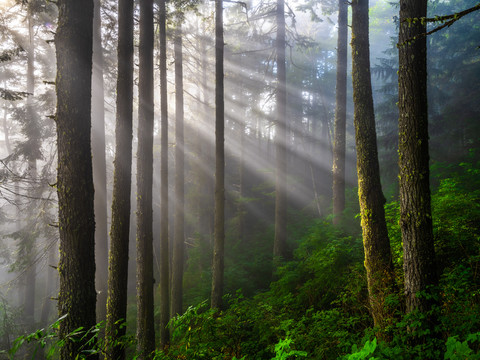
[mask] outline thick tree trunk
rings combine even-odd
[[[225,190],[224,184],[225,174],[224,134],[224,45],[223,22],[223,0],[215,0],[215,6],[216,18],[215,22],[216,46],[215,60],[216,64],[216,92],[215,96],[216,106],[216,112],[215,117],[216,121],[215,132],[216,137],[215,142],[216,151],[215,180],[214,242],[213,257],[211,304],[211,308],[221,308],[224,285],[224,250],[225,230],[224,226]]]
[[[375,325],[382,329],[391,321],[392,314],[386,306],[385,301],[387,296],[395,290],[395,281],[390,246],[385,219],[384,205],[385,201],[381,188],[376,137],[375,121],[371,83],[369,44],[369,37],[368,0],[353,0],[352,5],[352,66],[355,135],[357,152],[358,191],[361,214],[361,220],[369,296],[371,311]]]
[[[131,199],[132,137],[133,96],[133,56],[134,0],[118,0],[118,23],[119,28],[117,54],[118,62],[116,112],[116,139],[114,180],[112,206],[111,243],[109,255],[109,267],[107,313],[106,338],[106,351],[105,358],[109,360],[125,360],[125,349],[121,346],[114,346],[117,340],[125,334],[126,330],[122,323],[126,321],[127,305],[127,292]]]
[[[103,75],[103,54],[101,32],[100,0],[94,0],[94,19],[93,42],[93,64],[92,87],[92,148],[93,172],[95,193],[94,198],[95,222],[96,223],[95,236],[96,274],[97,304],[97,321],[105,321],[106,313],[107,289],[108,269],[108,240],[106,180],[105,137],[104,86]]]
[[[345,207],[345,163],[346,141],[346,91],[347,69],[348,25],[348,4],[346,0],[339,0],[338,29],[337,52],[336,98],[334,133],[333,168],[333,223],[338,224],[341,219],[341,215]]]
[[[152,191],[153,169],[153,122],[154,118],[153,83],[153,52],[154,36],[153,13],[153,0],[143,0],[140,4],[140,32],[139,55],[139,90],[138,135],[137,166],[137,342],[137,350],[141,360],[150,359],[155,347],[154,312],[154,302],[153,289],[154,285],[153,272],[153,245],[152,222]]]
[[[169,224],[168,217],[169,208],[168,201],[168,111],[167,76],[166,53],[167,49],[166,42],[166,7],[165,0],[159,0],[159,14],[160,70],[161,113],[161,162],[160,166],[161,178],[161,196],[160,241],[160,322],[160,344],[163,349],[168,344],[169,340],[168,322],[170,318],[169,312],[170,308],[169,293],[169,284],[170,280],[169,271],[169,235],[168,228]]]
[[[275,195],[275,232],[273,254],[275,261],[286,258],[287,246],[286,242],[287,236],[287,192],[286,188],[287,168],[287,135],[286,112],[286,78],[285,49],[286,45],[284,4],[284,0],[277,0],[276,19],[277,27],[276,42],[277,66],[276,115],[275,141],[276,157],[276,172]]]
[[[76,341],[67,335],[81,326],[87,331],[96,324],[95,310],[96,302],[95,279],[95,243],[94,193],[91,154],[91,100],[93,1],[59,0],[58,5],[59,10],[58,25],[55,37],[57,66],[56,88],[57,96],[57,112],[56,116],[58,153],[58,169],[57,186],[59,210],[60,256],[59,264],[60,286],[58,305],[60,316],[67,316],[60,322],[59,337],[65,341],[60,352],[61,360],[74,359],[83,348],[91,348],[86,343],[90,336],[80,338]]]
[[[182,44],[182,25],[183,17],[180,15],[175,33],[175,41],[174,45],[175,59],[175,84],[176,102],[175,147],[175,215],[174,234],[173,257],[172,267],[171,316],[180,315],[183,313],[183,304],[182,300],[183,294],[184,245],[185,232],[184,225],[184,213],[185,209],[184,200],[184,151],[185,147],[184,142],[184,109],[183,86],[183,67]]]
[[[400,6],[399,68],[399,181],[401,213],[400,220],[404,253],[404,266],[406,305],[407,313],[417,309],[423,312],[429,311],[433,301],[428,297],[417,297],[417,292],[428,290],[429,286],[437,285],[438,279],[436,271],[435,254],[432,225],[429,180],[428,120],[427,105],[427,96],[426,39],[423,35],[427,29],[421,21],[413,21],[409,19],[426,17],[427,1],[401,0]]]

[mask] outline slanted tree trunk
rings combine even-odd
[[[101,32],[100,0],[94,0],[93,61],[92,90],[92,139],[93,171],[95,192],[94,203],[96,230],[95,231],[96,276],[97,302],[97,321],[105,321],[106,313],[107,289],[108,271],[108,245],[106,179],[105,138],[104,92],[103,69],[103,54]]]
[[[211,308],[221,308],[224,285],[224,250],[225,230],[224,226],[225,190],[224,182],[225,176],[224,132],[224,45],[223,22],[223,0],[215,0],[215,51],[216,84],[215,95],[216,108],[215,119],[215,152],[216,156],[215,169],[215,191],[214,236],[212,279]]]
[[[168,322],[170,318],[169,311],[170,307],[169,296],[169,284],[170,280],[169,271],[169,238],[168,225],[169,227],[168,214],[169,207],[168,204],[168,111],[167,76],[166,53],[167,49],[166,44],[166,7],[165,0],[159,0],[159,23],[160,67],[161,116],[161,162],[160,166],[161,178],[161,190],[160,247],[160,344],[162,348],[168,344],[169,340]]]
[[[127,292],[131,199],[132,136],[133,94],[133,56],[134,0],[118,0],[118,24],[119,28],[117,52],[118,62],[116,111],[116,144],[114,166],[114,179],[112,204],[111,243],[109,255],[109,267],[107,313],[106,336],[106,348],[105,359],[110,360],[125,360],[125,349],[115,343],[127,332],[122,322],[126,321],[127,305]]]
[[[286,242],[287,236],[287,192],[286,188],[287,166],[287,151],[286,147],[287,139],[286,108],[286,75],[285,52],[286,42],[285,27],[284,0],[277,0],[276,18],[277,28],[276,39],[277,69],[276,112],[275,144],[276,154],[276,172],[275,195],[275,232],[273,254],[275,262],[285,258],[287,254],[287,246]]]
[[[414,21],[408,19],[426,17],[427,5],[427,0],[414,1],[410,0],[401,0],[400,5],[399,66],[399,179],[400,201],[400,224],[402,235],[404,254],[404,266],[406,307],[407,313],[416,309],[422,312],[427,312],[433,303],[432,299],[428,297],[418,297],[417,292],[428,290],[428,286],[434,286],[438,284],[436,269],[435,254],[432,225],[429,180],[428,119],[427,106],[427,96],[426,37],[421,35],[426,31],[425,24],[418,20]]]
[[[58,0],[59,13],[57,30],[55,36],[57,67],[56,85],[57,101],[56,123],[57,127],[58,161],[57,187],[59,212],[60,257],[59,262],[60,290],[58,302],[59,316],[67,315],[60,323],[59,338],[66,341],[59,352],[62,360],[76,358],[82,348],[91,348],[86,343],[90,336],[73,339],[67,335],[80,327],[88,330],[96,324],[95,310],[96,302],[95,277],[95,242],[94,194],[91,153],[91,100],[93,1]],[[98,356],[92,355],[92,360]]]
[[[150,359],[155,347],[154,312],[154,302],[153,289],[154,285],[153,272],[152,196],[153,168],[153,122],[154,118],[153,83],[153,55],[154,37],[153,14],[153,0],[142,0],[140,4],[139,76],[138,148],[137,153],[137,342],[137,351],[141,360]]]
[[[345,207],[345,163],[346,141],[346,93],[347,71],[348,11],[348,4],[346,0],[339,0],[338,28],[337,51],[336,97],[335,121],[334,126],[333,172],[333,223],[338,224],[341,219],[341,215]]]
[[[370,305],[374,324],[382,329],[391,321],[392,314],[386,306],[385,298],[395,290],[395,283],[393,266],[384,210],[385,199],[381,189],[377,147],[374,111],[371,83],[369,44],[369,37],[368,0],[353,0],[352,5],[352,68],[355,134],[357,153],[358,190],[361,215],[361,220],[367,277]]]
[[[184,223],[184,212],[185,208],[184,201],[184,158],[185,154],[184,135],[184,109],[183,86],[183,67],[182,44],[182,31],[183,13],[178,16],[177,27],[175,31],[174,45],[175,59],[175,96],[176,105],[175,144],[175,207],[174,240],[173,250],[172,273],[171,306],[171,316],[181,315],[183,311],[183,304],[182,300],[183,294],[184,245],[185,232]]]

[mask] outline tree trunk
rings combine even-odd
[[[224,133],[224,45],[223,22],[223,0],[215,0],[215,11],[216,15],[215,24],[215,49],[216,87],[215,92],[216,112],[215,117],[216,121],[215,132],[216,161],[215,184],[214,241],[213,258],[212,279],[211,308],[221,308],[224,285],[224,250],[225,230],[224,226],[225,190],[224,184],[225,172]]]
[[[287,135],[286,112],[286,77],[285,50],[286,42],[285,27],[284,0],[277,0],[276,18],[277,28],[276,40],[277,66],[277,90],[276,107],[277,115],[275,140],[276,156],[276,173],[275,196],[275,233],[273,254],[275,261],[286,258],[287,218],[287,195],[286,191],[287,163]]]
[[[385,219],[384,205],[385,201],[381,188],[376,137],[375,121],[371,83],[369,44],[369,37],[368,0],[354,0],[352,4],[352,66],[355,135],[357,152],[358,191],[361,214],[361,220],[369,296],[371,311],[374,320],[374,324],[382,329],[390,322],[392,315],[385,303],[386,297],[394,291],[395,285],[393,266],[387,229]]]
[[[103,70],[103,54],[101,34],[101,29],[100,0],[94,0],[94,19],[93,42],[93,64],[92,87],[92,138],[93,172],[95,193],[94,198],[95,221],[96,225],[95,234],[96,275],[97,303],[97,321],[105,321],[106,313],[107,289],[108,269],[108,227],[107,223],[106,170],[105,147],[104,91]]]
[[[46,269],[46,282],[45,286],[46,290],[45,295],[42,306],[40,321],[40,327],[46,328],[49,324],[49,317],[51,312],[53,297],[56,290],[55,285],[54,269],[51,267],[55,266],[57,248],[55,240],[53,244],[49,245],[48,250],[48,257]],[[36,358],[43,360],[47,360],[44,347],[37,348]]]
[[[176,139],[175,154],[175,213],[174,236],[173,254],[172,277],[171,316],[183,314],[183,305],[182,301],[183,293],[184,244],[185,233],[184,224],[184,212],[185,208],[184,201],[184,111],[183,84],[183,68],[182,45],[182,29],[183,15],[179,15],[175,36],[174,50],[175,54],[175,74],[176,114],[175,135]]]
[[[139,54],[139,83],[138,87],[139,95],[138,130],[137,169],[137,313],[137,350],[141,360],[150,359],[155,348],[154,311],[154,301],[153,288],[154,284],[153,273],[153,245],[152,222],[152,191],[153,169],[153,128],[154,113],[153,88],[153,52],[154,36],[153,13],[153,0],[142,0],[140,4],[140,31]]]
[[[432,225],[429,180],[428,120],[427,105],[427,97],[426,38],[420,34],[425,34],[426,26],[419,21],[411,21],[406,19],[426,17],[427,0],[415,1],[401,0],[400,5],[399,67],[399,182],[401,215],[400,220],[404,253],[404,266],[406,307],[407,313],[417,309],[422,312],[426,312],[431,308],[432,300],[427,297],[417,297],[417,292],[428,290],[429,286],[437,285],[438,279],[436,271],[435,254]]]
[[[199,150],[198,156],[199,160],[198,172],[199,176],[199,186],[198,207],[199,233],[207,238],[210,245],[212,243],[212,237],[214,225],[214,198],[213,166],[213,147],[211,144],[215,140],[210,138],[210,125],[208,120],[212,115],[212,111],[209,105],[211,93],[208,81],[208,43],[206,23],[202,21],[201,52],[201,81],[203,109],[203,118],[199,120],[201,124],[200,131]],[[208,130],[202,134],[203,128]],[[206,167],[201,165],[206,163]]]
[[[246,136],[247,125],[245,120],[240,125],[240,148],[239,171],[239,195],[240,199],[237,210],[238,212],[238,238],[243,245],[246,237],[246,222],[247,208],[245,200],[246,194],[246,153],[245,155],[246,147]]]
[[[166,44],[166,7],[165,0],[159,0],[159,14],[160,70],[161,113],[161,162],[160,166],[161,178],[161,191],[160,246],[160,338],[160,344],[163,349],[169,343],[169,337],[168,324],[170,317],[169,312],[170,308],[169,295],[169,284],[170,280],[169,271],[169,249],[168,214],[169,210],[168,201],[168,111],[167,76],[166,53],[167,49]]]
[[[30,152],[27,156],[28,166],[28,173],[32,186],[32,194],[38,194],[36,182],[37,174],[37,158],[39,158],[40,146],[40,134],[37,122],[37,116],[34,103],[35,79],[34,73],[35,69],[35,50],[32,11],[29,7],[27,17],[29,40],[27,52],[27,91],[29,94],[26,100],[27,121],[30,125],[28,127],[27,134],[28,140],[31,144]],[[36,243],[35,224],[34,220],[36,216],[35,212],[35,202],[29,205],[26,216],[26,227],[24,233],[25,237],[20,240],[26,242],[25,247],[27,252],[25,256],[28,261],[26,273],[24,299],[24,311],[27,324],[34,327],[35,325],[35,304],[36,270],[36,265],[34,257],[36,252]]]
[[[346,0],[339,0],[338,29],[337,52],[336,99],[334,134],[333,167],[333,223],[336,224],[340,223],[342,213],[345,208],[345,163],[346,141],[346,91],[347,69],[348,13],[348,5]]]
[[[59,0],[58,5],[59,10],[58,25],[55,37],[57,66],[56,88],[57,98],[57,112],[56,117],[58,153],[58,166],[57,185],[59,212],[60,257],[59,263],[60,289],[58,304],[60,316],[67,315],[60,323],[59,338],[66,341],[60,352],[61,360],[74,359],[83,348],[89,349],[92,345],[86,344],[90,336],[73,339],[68,334],[82,326],[86,331],[96,324],[95,310],[96,302],[95,277],[95,239],[94,195],[91,154],[91,100],[93,1]]]
[[[126,321],[129,248],[131,199],[132,137],[133,95],[133,56],[134,0],[118,0],[118,24],[119,28],[117,54],[118,62],[116,111],[116,139],[114,180],[112,205],[111,242],[109,257],[109,268],[106,337],[106,350],[105,359],[110,360],[125,360],[125,349],[121,346],[114,346],[117,340],[126,334],[126,330],[122,323]]]

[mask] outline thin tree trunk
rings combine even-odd
[[[160,166],[161,178],[161,189],[160,248],[160,340],[160,344],[163,349],[168,344],[169,340],[168,322],[170,318],[169,285],[170,280],[169,271],[169,236],[168,227],[169,223],[168,218],[169,209],[168,202],[168,109],[166,51],[166,7],[165,0],[159,0],[159,15],[160,67],[161,116],[161,162]]]
[[[427,94],[426,39],[423,35],[426,30],[426,25],[420,21],[413,21],[409,19],[425,17],[427,9],[427,0],[416,1],[402,0],[400,4],[399,68],[399,178],[400,200],[400,224],[402,235],[404,254],[404,266],[406,307],[407,313],[416,309],[422,312],[428,312],[434,302],[430,297],[418,297],[417,292],[428,290],[430,286],[438,285],[432,224],[429,181],[428,117],[427,108]],[[430,321],[434,322],[433,317]]]
[[[361,220],[365,258],[365,264],[372,317],[375,325],[383,329],[392,321],[392,312],[386,306],[386,298],[395,290],[395,281],[389,239],[385,219],[384,205],[385,201],[381,188],[378,158],[374,112],[371,82],[369,44],[369,37],[368,0],[353,0],[352,5],[352,69],[354,108],[354,120],[357,155],[358,190],[361,215]]]
[[[28,24],[29,42],[27,52],[27,91],[29,94],[26,101],[27,119],[30,124],[29,129],[27,132],[28,140],[32,146],[27,156],[28,166],[28,175],[30,179],[33,192],[37,192],[35,181],[37,177],[37,159],[39,156],[39,149],[40,143],[36,112],[34,106],[35,76],[34,77],[35,65],[35,54],[32,10],[28,8]],[[33,218],[35,217],[34,210],[36,204],[30,204],[27,211],[26,227],[24,233],[25,238],[21,240],[26,242],[26,252],[25,256],[29,263],[26,272],[24,299],[24,311],[27,323],[34,328],[35,318],[36,265],[34,262],[34,257],[36,252],[35,225]]]
[[[174,236],[172,278],[171,316],[183,314],[183,304],[182,300],[183,294],[184,243],[185,234],[184,221],[184,212],[185,208],[184,201],[184,151],[185,147],[184,142],[184,109],[183,86],[183,67],[182,44],[182,28],[183,16],[180,14],[175,34],[174,52],[175,50],[175,75],[176,109],[176,114],[175,135],[176,139],[175,154],[175,215]]]
[[[153,272],[153,245],[152,222],[152,191],[153,169],[153,127],[154,113],[153,108],[154,104],[153,97],[153,52],[154,36],[153,13],[153,0],[142,0],[140,4],[140,32],[139,55],[139,90],[138,137],[137,164],[137,341],[137,350],[141,360],[150,359],[155,348],[154,311],[154,302],[153,289],[154,285]]]
[[[101,32],[100,0],[94,0],[93,60],[92,87],[92,150],[93,170],[95,193],[94,201],[95,217],[95,244],[96,266],[97,312],[97,321],[105,321],[106,313],[107,289],[108,269],[108,238],[106,184],[105,134],[104,88],[103,73],[103,54]]]
[[[246,138],[246,130],[247,128],[246,121],[243,121],[240,125],[240,152],[239,175],[239,193],[240,201],[238,205],[238,236],[241,243],[244,243],[246,236],[246,218],[247,208],[245,204],[246,190],[246,171],[245,160]]]
[[[333,223],[338,224],[341,218],[341,214],[345,208],[345,162],[346,140],[346,91],[347,69],[348,13],[348,5],[346,0],[339,0],[338,29],[337,52],[336,99],[334,134],[333,167]]]
[[[106,350],[105,359],[110,360],[125,360],[125,349],[115,343],[127,332],[122,322],[126,322],[129,248],[131,197],[132,139],[133,95],[133,56],[134,0],[118,0],[118,19],[119,29],[117,53],[118,61],[116,112],[116,139],[114,180],[112,206],[111,243],[109,257],[109,268],[106,337]]]
[[[215,41],[216,92],[215,96],[216,106],[216,112],[215,117],[216,121],[215,132],[216,137],[215,142],[216,151],[215,193],[214,244],[213,255],[212,278],[211,308],[221,308],[224,288],[224,251],[225,231],[224,227],[225,191],[224,183],[225,175],[224,131],[224,45],[223,22],[223,0],[215,0],[215,32],[216,36]]]
[[[277,24],[276,45],[277,61],[277,95],[276,104],[277,112],[275,141],[276,155],[276,173],[275,196],[275,233],[273,255],[276,263],[280,259],[285,259],[287,250],[286,246],[287,232],[287,195],[286,191],[287,163],[287,135],[286,112],[286,78],[285,49],[286,43],[285,36],[285,27],[284,0],[277,0],[276,20]]]
[[[213,167],[213,148],[210,141],[215,139],[208,138],[204,139],[199,140],[199,162],[207,165],[204,167],[199,165],[199,182],[200,194],[198,201],[199,232],[208,239],[210,245],[212,242],[212,238],[214,218],[212,215],[214,212],[214,200],[213,169],[209,170]],[[211,116],[211,110],[209,105],[211,93],[209,88],[208,79],[208,44],[206,23],[202,21],[202,38],[200,43],[201,47],[201,81],[203,109],[203,117],[201,120],[202,127],[209,128],[209,122],[208,120]],[[205,132],[209,135],[210,131]]]
[[[56,90],[57,94],[57,112],[56,116],[58,153],[58,166],[57,185],[59,212],[60,257],[59,265],[60,289],[58,304],[60,316],[67,316],[60,322],[59,337],[66,342],[61,348],[60,360],[74,359],[84,347],[91,348],[86,343],[91,336],[74,339],[67,335],[80,327],[91,329],[96,323],[95,309],[96,303],[95,278],[95,242],[94,194],[91,155],[91,90],[92,68],[93,1],[59,0],[58,5],[59,10],[58,25],[55,37],[57,65]],[[92,360],[98,356],[92,355]]]

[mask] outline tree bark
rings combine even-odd
[[[91,155],[91,100],[93,1],[59,0],[58,5],[59,12],[57,29],[55,37],[57,66],[56,88],[57,98],[57,111],[56,115],[58,154],[58,166],[57,185],[59,212],[60,258],[59,262],[60,290],[58,304],[59,316],[67,316],[60,322],[59,337],[66,342],[61,348],[60,355],[61,360],[74,359],[84,347],[91,348],[86,343],[90,336],[85,338],[81,336],[75,341],[67,335],[80,327],[87,331],[96,324],[95,308],[96,302],[95,279],[95,242],[94,194]],[[92,354],[91,358],[98,357]]]
[[[183,304],[182,300],[183,294],[184,245],[185,232],[184,223],[184,213],[185,209],[184,200],[184,151],[185,147],[184,142],[184,109],[183,86],[183,67],[182,44],[182,28],[183,16],[179,15],[175,36],[174,50],[175,54],[175,77],[176,111],[175,138],[176,136],[175,157],[175,213],[174,236],[173,254],[172,275],[171,316],[183,314]]]
[[[170,280],[169,271],[169,250],[168,213],[169,209],[168,202],[168,112],[167,75],[166,54],[167,50],[166,41],[166,7],[165,0],[159,0],[159,17],[160,73],[161,111],[161,162],[160,166],[161,178],[161,196],[160,241],[160,325],[160,344],[163,349],[169,343],[169,335],[168,324],[170,317],[169,284]]]
[[[277,64],[276,117],[275,141],[276,157],[276,172],[275,195],[275,232],[273,254],[275,262],[286,258],[287,220],[287,195],[286,191],[287,163],[287,135],[286,112],[286,70],[285,49],[286,45],[284,4],[284,0],[277,0],[276,19],[277,26],[276,43]]]
[[[428,117],[427,108],[427,94],[426,39],[423,35],[426,31],[426,26],[419,21],[410,21],[409,19],[426,17],[427,4],[426,0],[417,1],[401,0],[400,5],[399,66],[399,177],[400,203],[400,224],[402,235],[404,254],[404,267],[406,306],[407,313],[417,309],[422,312],[428,311],[433,303],[431,299],[416,296],[418,292],[428,290],[428,286],[434,286],[438,284],[436,269],[435,254],[432,224],[429,181]]]
[[[126,321],[127,305],[127,292],[131,201],[132,136],[133,94],[133,58],[134,0],[118,0],[118,24],[119,28],[117,54],[118,62],[116,111],[116,144],[114,166],[115,166],[112,204],[111,243],[109,255],[109,267],[107,313],[106,336],[106,350],[105,359],[110,360],[125,360],[125,349],[121,346],[115,346],[118,339],[125,335],[126,330],[122,323]]]
[[[369,44],[369,37],[368,0],[353,0],[352,5],[352,68],[355,134],[357,153],[358,191],[361,214],[361,220],[370,305],[374,324],[382,329],[391,321],[392,314],[386,306],[385,299],[395,290],[395,280],[389,240],[385,219],[384,205],[385,201],[381,188],[376,137],[375,121],[371,83]]]
[[[339,224],[345,205],[345,163],[346,141],[346,93],[347,71],[348,23],[348,5],[346,0],[339,0],[338,28],[337,51],[336,97],[336,102],[334,132],[333,167],[333,224]]]
[[[214,240],[213,258],[212,279],[211,308],[221,308],[224,288],[224,252],[225,230],[224,226],[225,210],[225,188],[224,184],[225,174],[224,133],[224,45],[223,22],[223,0],[215,0],[215,7],[216,16],[215,21],[215,57],[216,79],[215,100],[216,104],[215,123],[215,145],[216,149],[215,182]]]
[[[153,168],[153,132],[154,108],[153,93],[153,56],[154,36],[153,13],[153,0],[142,0],[140,4],[140,31],[139,54],[139,83],[138,87],[139,95],[138,130],[137,169],[137,313],[137,351],[141,360],[150,359],[155,348],[154,311],[154,300],[153,289],[154,285],[153,272],[152,196]]]
[[[95,234],[96,274],[97,304],[97,321],[105,321],[106,313],[107,289],[108,271],[108,236],[107,213],[107,199],[105,145],[105,122],[104,99],[103,63],[103,54],[101,32],[100,0],[94,0],[93,56],[92,95],[92,152],[94,185],[95,191],[94,199],[95,221],[96,225]]]

